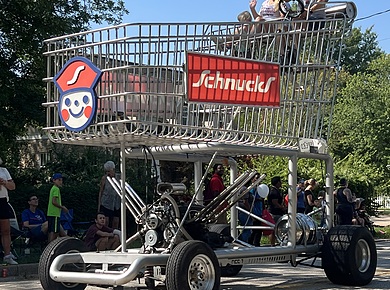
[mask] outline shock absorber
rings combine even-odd
[[[153,266],[147,266],[144,273],[145,283],[145,284],[148,290],[155,290],[155,281],[153,275]]]

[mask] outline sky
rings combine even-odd
[[[216,21],[225,22],[236,21],[236,15],[245,10],[249,10],[249,0],[195,0],[191,1],[175,0],[126,0],[126,6],[130,13],[124,17],[123,23],[131,23],[140,22],[144,23],[191,22],[212,22]],[[390,0],[357,0],[352,1],[357,5],[358,13],[354,26],[361,27],[363,31],[373,25],[373,30],[378,36],[379,47],[387,53],[390,53],[390,29],[386,22],[390,17],[390,11],[364,20],[358,20],[360,19],[383,11],[390,10]],[[258,0],[258,9],[262,1]]]

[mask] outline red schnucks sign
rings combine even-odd
[[[263,62],[204,54],[189,52],[187,54],[187,73],[188,95],[189,101],[198,102],[234,104],[255,106],[280,107],[280,89],[279,64],[273,63]]]

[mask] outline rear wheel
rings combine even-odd
[[[193,241],[184,241],[174,248],[168,259],[166,267],[166,288],[172,290],[190,290],[194,289],[205,290],[218,290],[220,285],[220,271],[217,258],[213,250],[204,242],[191,240]]]
[[[42,286],[46,290],[84,290],[87,285],[79,283],[63,283],[54,281],[50,276],[50,267],[54,259],[61,254],[70,253],[87,252],[84,242],[78,239],[70,237],[63,237],[55,240],[48,245],[43,252],[40,259],[38,269],[39,278]],[[86,271],[85,264],[65,264],[61,270],[65,271],[82,272]]]
[[[244,265],[225,265],[227,266],[222,266],[220,267],[221,271],[221,276],[224,277],[232,277],[238,275],[241,270],[243,266]],[[214,224],[209,227],[209,231],[231,237],[230,232],[230,225],[228,224]]]
[[[336,226],[327,233],[324,243],[322,253],[322,264],[325,272],[329,280],[336,284],[355,286],[364,286],[371,282],[376,271],[377,257],[375,242],[370,232],[365,227],[357,226]]]

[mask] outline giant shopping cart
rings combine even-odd
[[[128,208],[141,229],[129,239],[122,230],[122,246],[115,252],[85,253],[82,242],[72,238],[56,240],[47,247],[40,261],[40,279],[44,289],[83,289],[89,284],[120,286],[142,275],[148,288],[153,290],[156,280],[163,282],[168,289],[219,289],[220,275],[237,275],[244,264],[251,264],[288,261],[295,266],[309,259],[322,258],[322,266],[331,281],[338,284],[365,285],[371,281],[376,269],[376,250],[372,237],[360,227],[333,227],[333,163],[327,148],[343,40],[350,32],[357,9],[352,2],[328,2],[326,9],[327,19],[309,21],[289,18],[292,1],[281,1],[287,15],[285,19],[259,23],[253,33],[242,35],[233,34],[242,23],[206,23],[126,24],[53,38],[46,41],[48,69],[47,79],[47,124],[45,131],[54,143],[120,148],[121,155],[121,180],[111,179],[112,185],[122,197],[122,217]],[[273,229],[280,246],[256,248],[237,240],[236,203],[243,196],[238,190],[256,174],[252,169],[237,177],[237,165],[233,157],[228,160],[231,170],[231,185],[215,200],[206,206],[202,205],[201,185],[204,180],[202,173],[203,162],[210,165],[226,157],[241,155],[272,155],[288,157],[289,212],[275,225],[265,223],[264,229]],[[166,183],[157,185],[158,197],[152,204],[145,204],[125,180],[125,159],[143,157],[146,151],[161,160],[182,160],[194,162],[196,188],[191,201],[184,203],[180,197],[187,190],[183,184]],[[326,165],[327,216],[326,228],[319,230],[309,215],[296,214],[295,183],[297,176],[297,161],[300,157],[324,160]],[[231,225],[214,224],[221,212],[231,210]],[[140,249],[128,249],[127,245],[136,239],[143,241]],[[122,218],[122,228],[126,228],[126,218]],[[263,174],[253,188],[264,179]],[[221,203],[229,204],[221,211]],[[267,190],[259,190],[265,196]]]

